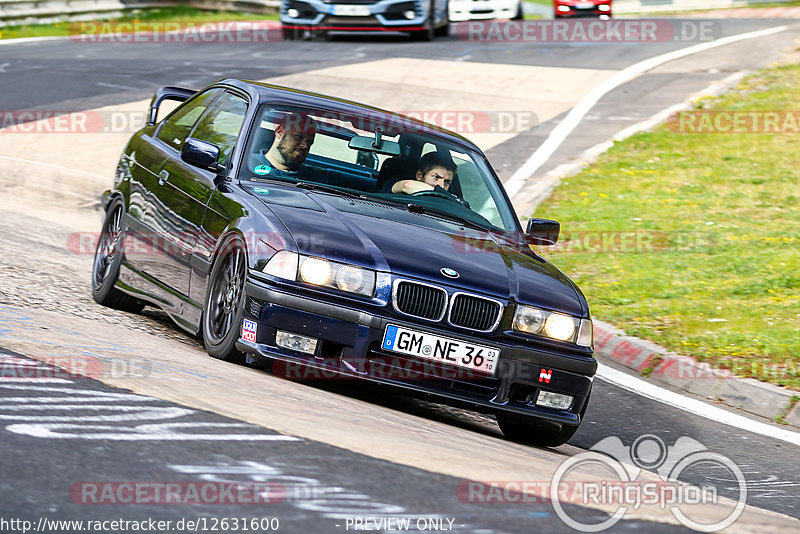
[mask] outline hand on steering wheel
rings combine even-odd
[[[469,209],[470,207],[468,202],[454,194],[449,192],[440,186],[436,186],[433,190],[428,190],[418,191],[409,195],[412,196],[433,196],[437,197],[442,198],[456,202],[465,207]]]

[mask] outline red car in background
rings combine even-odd
[[[598,17],[601,19],[610,19],[612,15],[612,9],[611,0],[554,0],[554,14],[555,18],[590,17]]]

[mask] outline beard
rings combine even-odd
[[[283,160],[283,164],[290,169],[294,170],[302,164],[306,158],[306,153],[296,149],[293,151],[286,147],[284,140],[281,140],[277,147],[277,149]]]

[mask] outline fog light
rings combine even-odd
[[[606,4],[600,4],[602,5],[598,5],[597,8],[598,10],[603,12],[607,12],[611,10],[611,6]]]
[[[276,335],[276,345],[283,348],[313,355],[316,351],[318,341],[317,339],[289,332],[277,330]]]
[[[409,11],[405,11],[404,14],[405,17],[410,20],[415,18],[415,12],[410,10]]]
[[[570,7],[569,6],[559,5],[557,9],[560,12],[568,12],[570,11]]]
[[[610,17],[611,16],[602,14],[602,15],[599,16],[600,21],[601,20],[610,20]]]
[[[567,410],[571,405],[573,400],[573,396],[546,391],[540,391],[540,392],[536,401],[536,405],[538,406],[560,410]]]
[[[298,18],[300,13],[299,12],[297,9],[292,8],[287,10],[287,15],[292,18]]]

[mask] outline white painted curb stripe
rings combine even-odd
[[[0,45],[8,45],[28,43],[37,42],[42,42],[56,40],[64,40],[69,39],[69,36],[44,36],[42,37],[16,38],[8,39],[0,39]]]
[[[653,57],[625,68],[593,89],[584,99],[571,109],[563,121],[556,126],[547,138],[523,165],[504,183],[504,187],[509,197],[513,198],[522,188],[527,180],[547,161],[596,103],[606,94],[620,85],[629,81],[645,72],[670,61],[710,49],[743,40],[766,36],[786,30],[789,26],[784,25],[778,27],[730,36],[707,43],[702,43],[678,50]]]
[[[651,383],[602,364],[598,364],[597,377],[634,393],[706,418],[716,422],[734,427],[738,430],[743,430],[782,440],[792,444],[800,446],[800,433],[780,428],[733,413],[699,400],[662,388]]]

